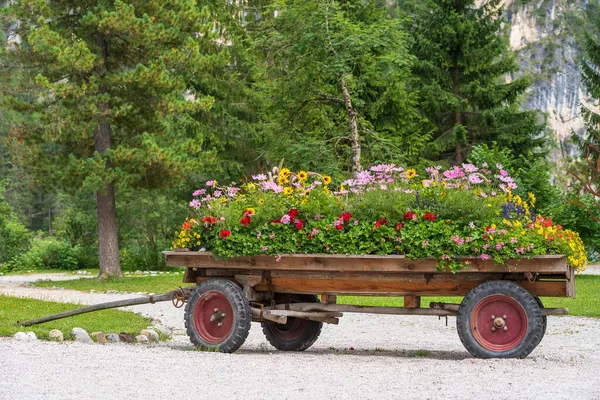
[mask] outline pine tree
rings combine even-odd
[[[466,159],[473,145],[496,142],[501,146],[511,149],[515,154],[531,152],[543,144],[544,125],[535,111],[519,111],[519,98],[529,86],[528,78],[510,79],[519,68],[510,52],[502,30],[503,19],[499,0],[486,1],[481,7],[476,7],[473,0],[427,0],[423,2],[402,2],[402,6],[412,15],[412,21],[408,28],[412,39],[411,50],[417,59],[413,67],[421,97],[419,106],[429,120],[435,133],[424,155],[432,159],[449,159],[456,163],[461,163]]]
[[[268,135],[262,141],[267,151],[308,168],[359,170],[364,162],[399,160],[408,154],[417,154],[426,141],[415,120],[418,116],[413,107],[411,94],[407,88],[410,60],[399,21],[386,17],[386,8],[380,6],[378,1],[288,0],[266,8],[257,22],[248,23],[250,45],[254,55],[254,89],[261,95],[262,107],[260,111]],[[411,141],[408,133],[414,135]]]
[[[207,74],[227,61],[227,55],[210,12],[193,1],[180,0],[164,1],[102,1],[76,0],[35,2],[16,0],[3,10],[3,19],[10,34],[7,42],[3,43],[3,64],[8,72],[21,71],[31,77],[30,86],[18,88],[3,87],[4,100],[14,109],[34,116],[33,121],[13,127],[12,138],[14,155],[19,163],[27,166],[38,179],[62,189],[84,189],[96,192],[99,241],[100,277],[120,276],[115,198],[116,186],[153,189],[175,183],[202,160],[202,141],[197,132],[174,131],[174,120],[189,113],[210,108],[213,99],[194,90],[190,83],[192,77]]]

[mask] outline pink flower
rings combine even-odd
[[[450,259],[450,256],[446,254],[442,255],[442,260],[446,260]]]
[[[497,243],[495,247],[497,251],[498,250],[501,250],[503,247],[504,243],[502,242],[498,243]]]
[[[268,250],[268,246],[262,246],[261,248],[261,252],[262,250],[263,252]]]
[[[274,239],[275,237],[275,233],[271,233],[269,236],[270,239]]]
[[[474,248],[473,251],[474,253],[478,253],[479,251],[479,249],[478,248]]]
[[[470,174],[468,178],[470,182],[470,183],[475,184],[479,184],[483,182],[483,179],[477,174]]]
[[[490,244],[488,243],[487,243],[483,245],[483,249],[487,249],[490,248]]]
[[[311,232],[311,235],[314,236],[318,234],[319,230],[318,228],[313,228]]]
[[[201,189],[194,191],[192,195],[195,197],[198,196],[202,195],[206,193],[206,189]]]
[[[421,246],[424,247],[429,246],[429,242],[426,240],[421,242]]]
[[[259,174],[257,175],[252,175],[252,179],[256,180],[257,181],[262,181],[267,180],[267,176],[264,174]]]
[[[256,236],[259,240],[260,239],[262,235],[261,231],[260,233],[259,231]]]
[[[189,203],[189,207],[191,207],[195,209],[199,209],[201,206],[200,200],[194,199]]]
[[[452,236],[451,239],[453,242],[460,246],[460,245],[464,244],[464,239],[458,236]]]
[[[514,243],[518,243],[518,239],[514,237],[512,237],[510,241],[514,244]]]
[[[275,261],[278,262],[280,262],[282,257],[281,255],[278,255]]]
[[[214,180],[210,180],[206,182],[206,186],[207,186],[211,187],[215,185],[216,182]]]
[[[356,220],[353,222],[354,226],[358,226],[359,225],[359,221],[357,220]]]
[[[281,217],[280,222],[281,220],[281,223],[285,224],[289,224],[291,219],[289,215],[285,214],[285,215]]]
[[[480,255],[481,259],[485,261],[485,260],[489,260],[490,258],[491,257],[487,254],[485,253]]]

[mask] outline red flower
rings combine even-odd
[[[556,227],[558,230],[562,230],[563,229],[562,225],[558,224],[557,223]]]
[[[209,216],[205,216],[202,220],[203,223],[211,224],[215,224],[217,220],[216,217]]]
[[[279,219],[274,219],[270,221],[270,223],[274,223],[277,224],[281,223],[281,220]]]
[[[380,228],[383,225],[387,225],[388,223],[387,219],[386,218],[382,218],[375,223],[376,228]]]
[[[341,218],[346,222],[347,222],[351,219],[352,215],[348,212],[345,212],[341,214],[340,218]]]
[[[220,236],[224,239],[226,239],[231,235],[231,231],[229,230],[223,230],[220,232]]]
[[[416,219],[416,214],[414,212],[410,211],[409,211],[405,213],[404,214],[404,220],[406,221],[414,219]]]
[[[483,237],[486,241],[488,239],[488,235],[483,235]]]
[[[446,226],[447,225],[451,225],[452,223],[452,221],[448,220],[449,221],[445,221]]]
[[[395,228],[398,231],[402,229],[403,225],[403,223],[401,222],[397,224]]]
[[[246,227],[250,224],[251,220],[251,218],[247,215],[246,214],[240,221],[241,224]]]
[[[293,208],[289,210],[287,214],[292,220],[295,219],[299,212],[297,209]]]
[[[187,230],[190,230],[191,228],[191,223],[189,222],[184,222],[182,225],[183,228]]]
[[[343,230],[344,228],[345,227],[341,224],[339,225],[335,225],[335,228],[339,230]]]
[[[486,232],[489,232],[493,229],[489,226],[488,226],[485,228]]]
[[[424,219],[430,220],[431,221],[435,221],[437,214],[433,213],[425,212]]]
[[[295,228],[298,230],[301,230],[303,228],[304,224],[304,220],[296,220],[295,224]]]
[[[243,216],[246,216],[251,214],[252,213],[251,210],[247,209],[245,209],[242,213]]]
[[[544,220],[543,225],[545,227],[551,227],[553,223],[551,218]]]
[[[551,234],[548,238],[549,241],[554,241],[554,238]]]

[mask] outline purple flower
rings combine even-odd
[[[201,206],[200,201],[196,199],[194,199],[189,203],[189,207],[191,207],[195,209],[199,209]]]
[[[211,186],[215,186],[216,182],[214,180],[210,180],[206,182],[206,186],[213,187]]]
[[[253,179],[257,181],[263,181],[267,180],[267,176],[264,174],[259,174],[257,175],[253,175],[252,178]]]
[[[194,191],[192,195],[195,197],[202,195],[204,195],[206,193],[206,189],[201,189]]]

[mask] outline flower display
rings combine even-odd
[[[268,254],[278,257],[290,253],[321,254],[402,254],[411,259],[435,257],[439,268],[455,272],[468,267],[465,257],[476,257],[482,260],[503,264],[509,259],[529,258],[546,254],[561,254],[576,270],[584,270],[586,262],[585,250],[578,234],[554,223],[552,219],[537,214],[535,210],[536,196],[531,193],[520,192],[517,183],[502,166],[464,164],[445,169],[440,166],[426,168],[423,173],[391,164],[382,164],[371,167],[335,184],[330,176],[302,170],[297,172],[282,168],[251,176],[248,181],[223,187],[215,180],[206,181],[206,188],[194,191],[190,203],[190,217],[183,223],[172,244],[172,248],[208,249],[219,258]]]

